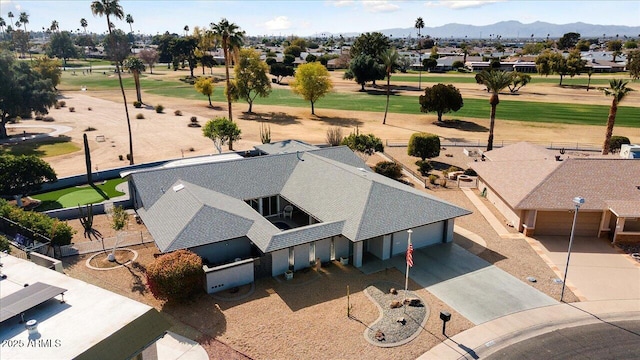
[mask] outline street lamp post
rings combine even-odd
[[[574,215],[571,231],[569,244],[568,249],[567,259],[565,268],[560,301],[562,302],[565,290],[567,274],[569,263],[571,252],[572,243],[574,238],[575,227],[578,213],[580,206],[585,202],[584,198],[580,197],[573,198],[573,202],[575,206],[575,210]]]

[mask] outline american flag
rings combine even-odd
[[[411,267],[413,266],[413,255],[412,257],[413,251],[413,247],[411,243],[409,243],[406,254],[406,261],[408,266]]]

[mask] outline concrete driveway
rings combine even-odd
[[[414,264],[409,273],[410,278],[436,296],[472,322],[477,325],[512,313],[544,306],[558,304],[555,300],[502,270],[465,250],[456,244],[448,243],[414,250]],[[405,258],[402,254],[391,259],[393,265],[399,270],[405,273],[406,267]]]
[[[632,260],[629,255],[621,253],[606,240],[593,237],[576,237],[573,242],[569,267],[567,274],[567,284],[582,301],[640,299],[640,263]],[[536,237],[536,238],[544,255],[548,258],[549,264],[556,272],[559,278],[563,277],[567,256],[569,237],[550,236]]]

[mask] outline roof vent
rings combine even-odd
[[[173,187],[173,191],[176,192],[180,191],[180,190],[184,189],[184,185],[182,184],[178,184]]]

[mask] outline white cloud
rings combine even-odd
[[[459,9],[479,7],[490,4],[495,3],[503,2],[506,0],[443,0],[439,1],[434,1],[436,2],[431,1],[426,3],[426,7],[445,7],[453,9]]]
[[[271,20],[267,21],[264,25],[266,29],[271,30],[286,30],[290,28],[291,26],[291,22],[288,18],[287,16],[278,16]]]
[[[388,1],[380,0],[363,0],[362,3],[363,7],[366,11],[375,13],[380,12],[393,12],[399,10],[399,6]]]
[[[346,7],[354,5],[354,1],[352,0],[331,0],[327,1],[327,3],[335,7]]]

